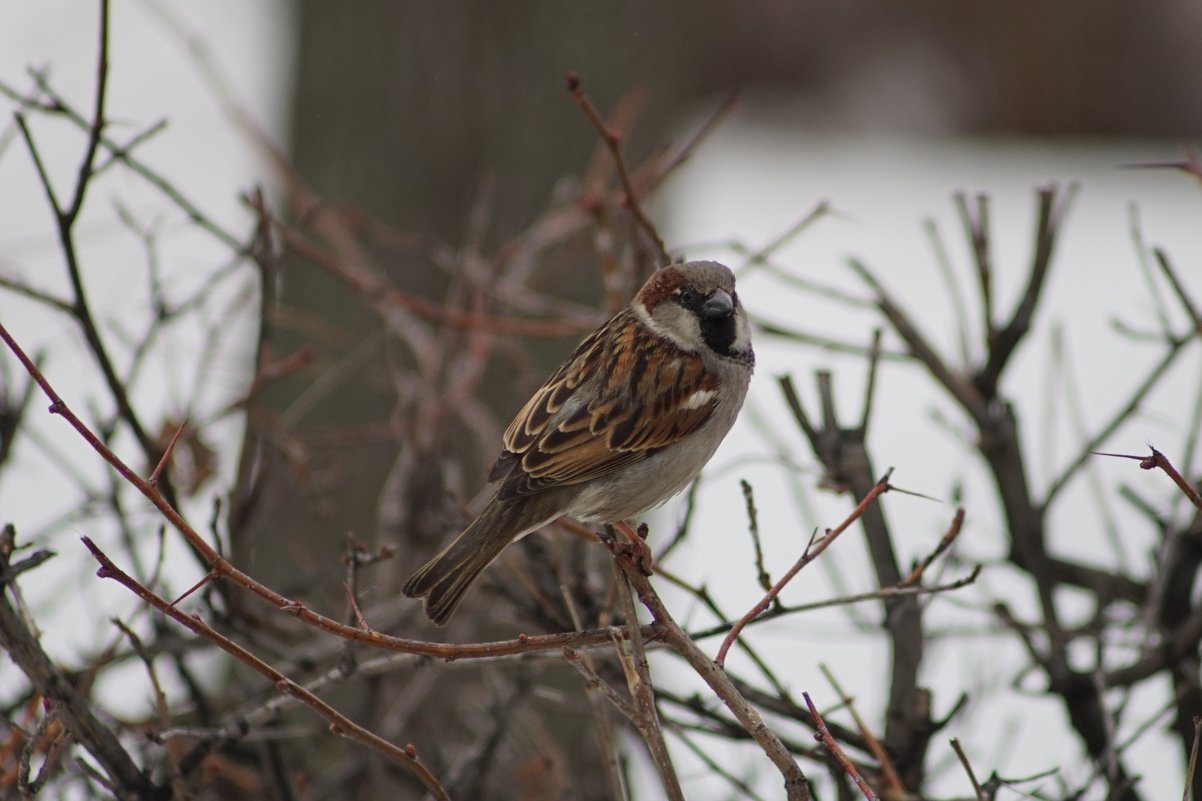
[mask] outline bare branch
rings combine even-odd
[[[636,562],[628,557],[622,557],[618,562],[642,602],[654,616],[662,633],[665,644],[682,656],[722,701],[748,733],[760,746],[782,775],[787,798],[791,801],[808,801],[810,797],[808,781],[781,740],[766,724],[760,715],[746,700],[733,684],[720,665],[708,658],[678,625],[656,594]]]
[[[822,538],[806,547],[804,552],[784,576],[773,585],[761,600],[738,621],[734,624],[721,645],[715,660],[717,666],[722,666],[728,651],[743,629],[769,607],[783,589],[802,569],[825,551],[850,525],[861,517],[866,509],[882,494],[892,488],[888,480],[892,471],[890,470],[856,506],[846,519],[834,529],[828,529]]]
[[[830,732],[808,693],[803,693],[804,699],[811,713],[816,731],[815,738],[823,744],[847,774],[854,782],[868,801],[878,801],[878,796],[866,783],[854,765],[846,756]]]
[[[122,571],[89,539],[83,537],[83,543],[100,564],[97,574],[102,578],[112,578],[160,612],[213,643],[272,682],[278,691],[295,697],[305,705],[329,721],[331,734],[357,741],[384,755],[418,779],[437,800],[449,801],[449,797],[437,780],[419,760],[414,746],[398,747],[355,723],[311,692],[244,648],[218,632],[195,615],[185,614]]]
[[[150,801],[158,798],[158,789],[147,775],[135,764],[115,733],[97,717],[90,702],[77,689],[64,673],[45,653],[36,637],[10,602],[6,580],[0,584],[0,645],[41,695],[53,703],[56,712],[78,740],[107,772],[107,781],[125,797]],[[0,549],[0,565],[7,571],[9,554]]]
[[[652,241],[657,249],[661,267],[670,263],[671,259],[663,240],[654,225],[644,213],[633,185],[620,148],[621,136],[607,125],[581,87],[579,76],[573,72],[569,72],[566,79],[567,87],[573,98],[581,108],[596,129],[611,152],[626,199],[626,204],[637,223]]]

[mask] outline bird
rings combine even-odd
[[[688,485],[708,462],[733,425],[746,397],[755,362],[748,319],[735,290],[735,277],[729,268],[713,260],[671,264],[653,273],[626,307],[586,337],[518,412],[504,433],[502,450],[488,477],[497,489],[478,516],[446,546],[410,577],[402,589],[406,596],[424,599],[424,613],[438,626],[446,624],[480,574],[511,543],[566,514],[584,523],[622,524],[667,501]]]

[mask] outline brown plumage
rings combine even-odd
[[[665,268],[650,278],[630,305],[586,338],[521,409],[505,432],[502,453],[488,476],[499,487],[479,517],[405,583],[405,595],[425,598],[425,611],[435,623],[444,625],[476,578],[509,543],[565,514],[587,521],[615,522],[628,519],[676,494],[697,474],[730,428],[744,399],[754,361],[745,314],[738,303],[731,271],[715,262],[695,262]]]

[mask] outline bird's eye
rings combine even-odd
[[[688,306],[694,303],[698,297],[696,292],[687,288],[682,288],[677,291],[679,302],[683,305]]]

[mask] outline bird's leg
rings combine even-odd
[[[646,531],[645,524],[639,526],[639,533],[636,533],[626,522],[616,522],[611,525],[628,541],[624,543],[615,542],[610,546],[615,555],[624,553],[629,554],[634,562],[645,575],[653,575],[653,559],[651,551],[644,538]]]

